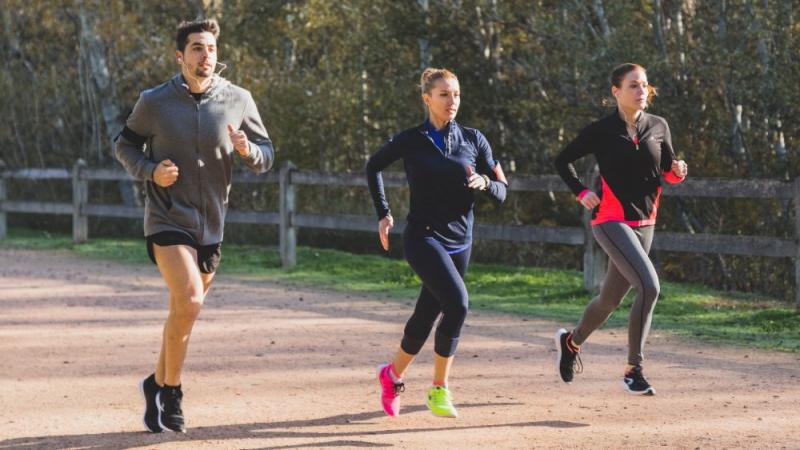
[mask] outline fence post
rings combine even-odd
[[[797,312],[800,313],[800,176],[794,179],[794,191],[793,195],[794,209],[794,239],[798,246],[794,260],[795,268],[795,304]]]
[[[4,209],[4,203],[7,199],[6,181],[5,172],[5,165],[4,161],[0,160],[0,240],[6,239],[7,233],[7,217],[6,213]]]
[[[280,224],[279,228],[280,240],[280,252],[283,268],[290,268],[296,266],[296,228],[293,224],[293,215],[295,211],[295,194],[294,187],[291,181],[291,173],[296,167],[291,161],[287,161],[281,168],[279,172],[279,204]]]
[[[596,292],[600,289],[607,267],[607,256],[604,251],[600,248],[593,237],[591,223],[592,211],[584,209],[583,213],[584,233],[584,250],[583,261],[584,289],[591,292]],[[595,163],[589,170],[584,178],[588,187],[596,192],[599,178],[599,169]]]
[[[73,243],[85,243],[88,239],[88,218],[85,213],[87,202],[88,204],[88,180],[83,176],[87,165],[82,159],[78,159],[73,166],[72,175],[73,203]]]

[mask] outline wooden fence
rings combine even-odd
[[[73,240],[78,243],[88,240],[88,216],[96,216],[139,219],[143,217],[143,208],[116,205],[88,203],[89,181],[117,181],[131,178],[123,171],[111,169],[90,169],[80,159],[71,169],[24,169],[0,171],[0,240],[6,236],[6,213],[64,214],[73,216]],[[665,186],[665,195],[684,197],[756,198],[792,200],[794,208],[794,239],[788,240],[775,237],[657,232],[652,248],[669,251],[793,258],[795,265],[795,304],[800,311],[800,257],[797,239],[800,233],[800,177],[792,183],[773,180],[754,180],[689,178],[686,182],[676,185]],[[296,229],[304,227],[310,228],[377,232],[377,222],[374,216],[319,214],[300,213],[295,210],[295,185],[358,186],[366,187],[365,177],[360,174],[332,173],[298,170],[290,161],[277,170],[260,176],[249,173],[234,174],[235,183],[279,184],[279,212],[229,210],[226,222],[279,225],[279,247],[283,266],[289,267],[296,265]],[[539,242],[584,246],[584,285],[589,290],[596,290],[605,271],[604,253],[596,248],[585,214],[583,227],[550,227],[530,225],[522,226],[476,223],[475,239],[520,242]],[[41,180],[48,179],[72,180],[73,203],[61,203],[7,200],[6,184],[7,179]],[[554,175],[539,176],[516,176],[511,178],[509,190],[527,192],[569,192],[560,178]],[[387,187],[407,187],[404,174],[386,173],[383,180]],[[391,233],[401,233],[405,226],[404,220],[397,220]]]

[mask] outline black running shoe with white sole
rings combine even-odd
[[[160,389],[155,380],[155,375],[151,373],[151,375],[140,381],[139,385],[141,393],[145,402],[145,408],[143,421],[146,431],[153,433],[160,433],[162,430],[158,422],[158,410],[156,402],[156,396],[159,390]]]
[[[655,395],[655,390],[648,382],[643,375],[641,366],[637,365],[623,377],[622,385],[626,391],[634,395]]]
[[[157,392],[156,401],[158,408],[158,423],[162,430],[184,433],[186,432],[185,421],[181,407],[181,404],[183,395],[180,386],[174,387],[165,385]]]
[[[555,336],[555,342],[557,353],[556,368],[562,380],[567,383],[571,383],[575,373],[581,373],[583,369],[579,354],[580,350],[575,348],[571,341],[571,333],[562,328],[558,330]]]

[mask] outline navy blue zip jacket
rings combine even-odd
[[[385,196],[381,172],[394,161],[402,158],[410,190],[410,209],[407,219],[409,228],[425,235],[431,235],[446,246],[459,247],[472,243],[473,211],[475,200],[475,191],[467,187],[468,166],[477,173],[487,175],[491,180],[485,193],[500,204],[505,200],[507,183],[499,164],[493,158],[489,143],[479,130],[462,126],[451,120],[445,134],[445,149],[440,149],[429,136],[425,124],[402,131],[390,140],[367,161],[366,168],[367,181],[379,221],[391,212]]]

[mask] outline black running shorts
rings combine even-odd
[[[219,265],[221,254],[221,243],[202,246],[197,244],[190,236],[184,233],[175,231],[164,231],[146,237],[146,244],[148,255],[152,262],[156,264],[153,248],[153,243],[160,246],[183,245],[190,246],[196,250],[199,269],[202,272],[207,274],[214,273]]]

